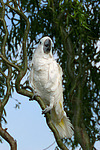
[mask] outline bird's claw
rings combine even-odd
[[[43,111],[42,109],[42,114],[45,114],[51,110],[51,107],[47,106]]]
[[[35,99],[34,97],[36,96],[34,95],[28,100],[31,101]]]
[[[34,94],[29,100],[31,101],[36,99],[36,97],[40,97],[37,92],[34,92]]]
[[[43,111],[42,109],[42,114],[46,114],[48,112],[46,107]]]

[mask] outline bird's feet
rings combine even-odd
[[[51,106],[47,106],[43,111],[42,109],[42,114],[46,114],[48,111],[49,113],[52,108]]]
[[[29,99],[30,101],[35,100],[37,96],[40,97],[38,93],[34,90],[33,92],[33,96]]]

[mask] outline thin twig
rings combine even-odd
[[[55,143],[54,141],[53,143],[46,148],[42,150],[46,150],[53,146]]]
[[[1,69],[0,68],[0,72],[6,79],[7,77],[4,72],[3,73]]]

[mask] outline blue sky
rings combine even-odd
[[[16,93],[14,93],[13,96],[14,98],[18,99],[21,103],[20,109],[16,109],[14,108],[16,103],[17,102],[13,99],[11,97],[6,107],[7,115],[6,120],[7,118],[8,123],[6,126],[4,123],[3,127],[6,128],[6,127],[8,128],[8,132],[17,140],[18,148],[18,150],[42,150],[52,144],[55,140],[53,134],[47,126],[46,123],[45,118],[41,113],[41,109],[37,102],[34,101],[30,102],[29,103],[28,98],[22,96]],[[0,144],[0,150],[7,150],[9,149],[9,145],[4,141],[3,140],[3,144]],[[53,150],[56,146],[56,142],[55,144],[48,150]]]

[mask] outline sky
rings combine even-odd
[[[12,99],[11,97],[6,107],[7,115],[6,119],[7,119],[8,122],[7,125],[3,124],[3,127],[6,128],[7,126],[8,130],[7,131],[17,140],[18,148],[18,150],[42,150],[49,146],[50,145],[55,142],[55,140],[53,134],[47,126],[46,124],[45,117],[40,113],[42,112],[40,107],[38,103],[34,101],[29,101],[29,99],[14,92],[13,97]],[[4,141],[3,140],[3,144],[0,144],[0,150],[7,150],[9,149],[9,145]],[[16,102],[14,99],[14,98],[21,102],[21,104],[20,109],[14,109]],[[56,142],[55,144],[48,150],[53,150],[56,146]]]

